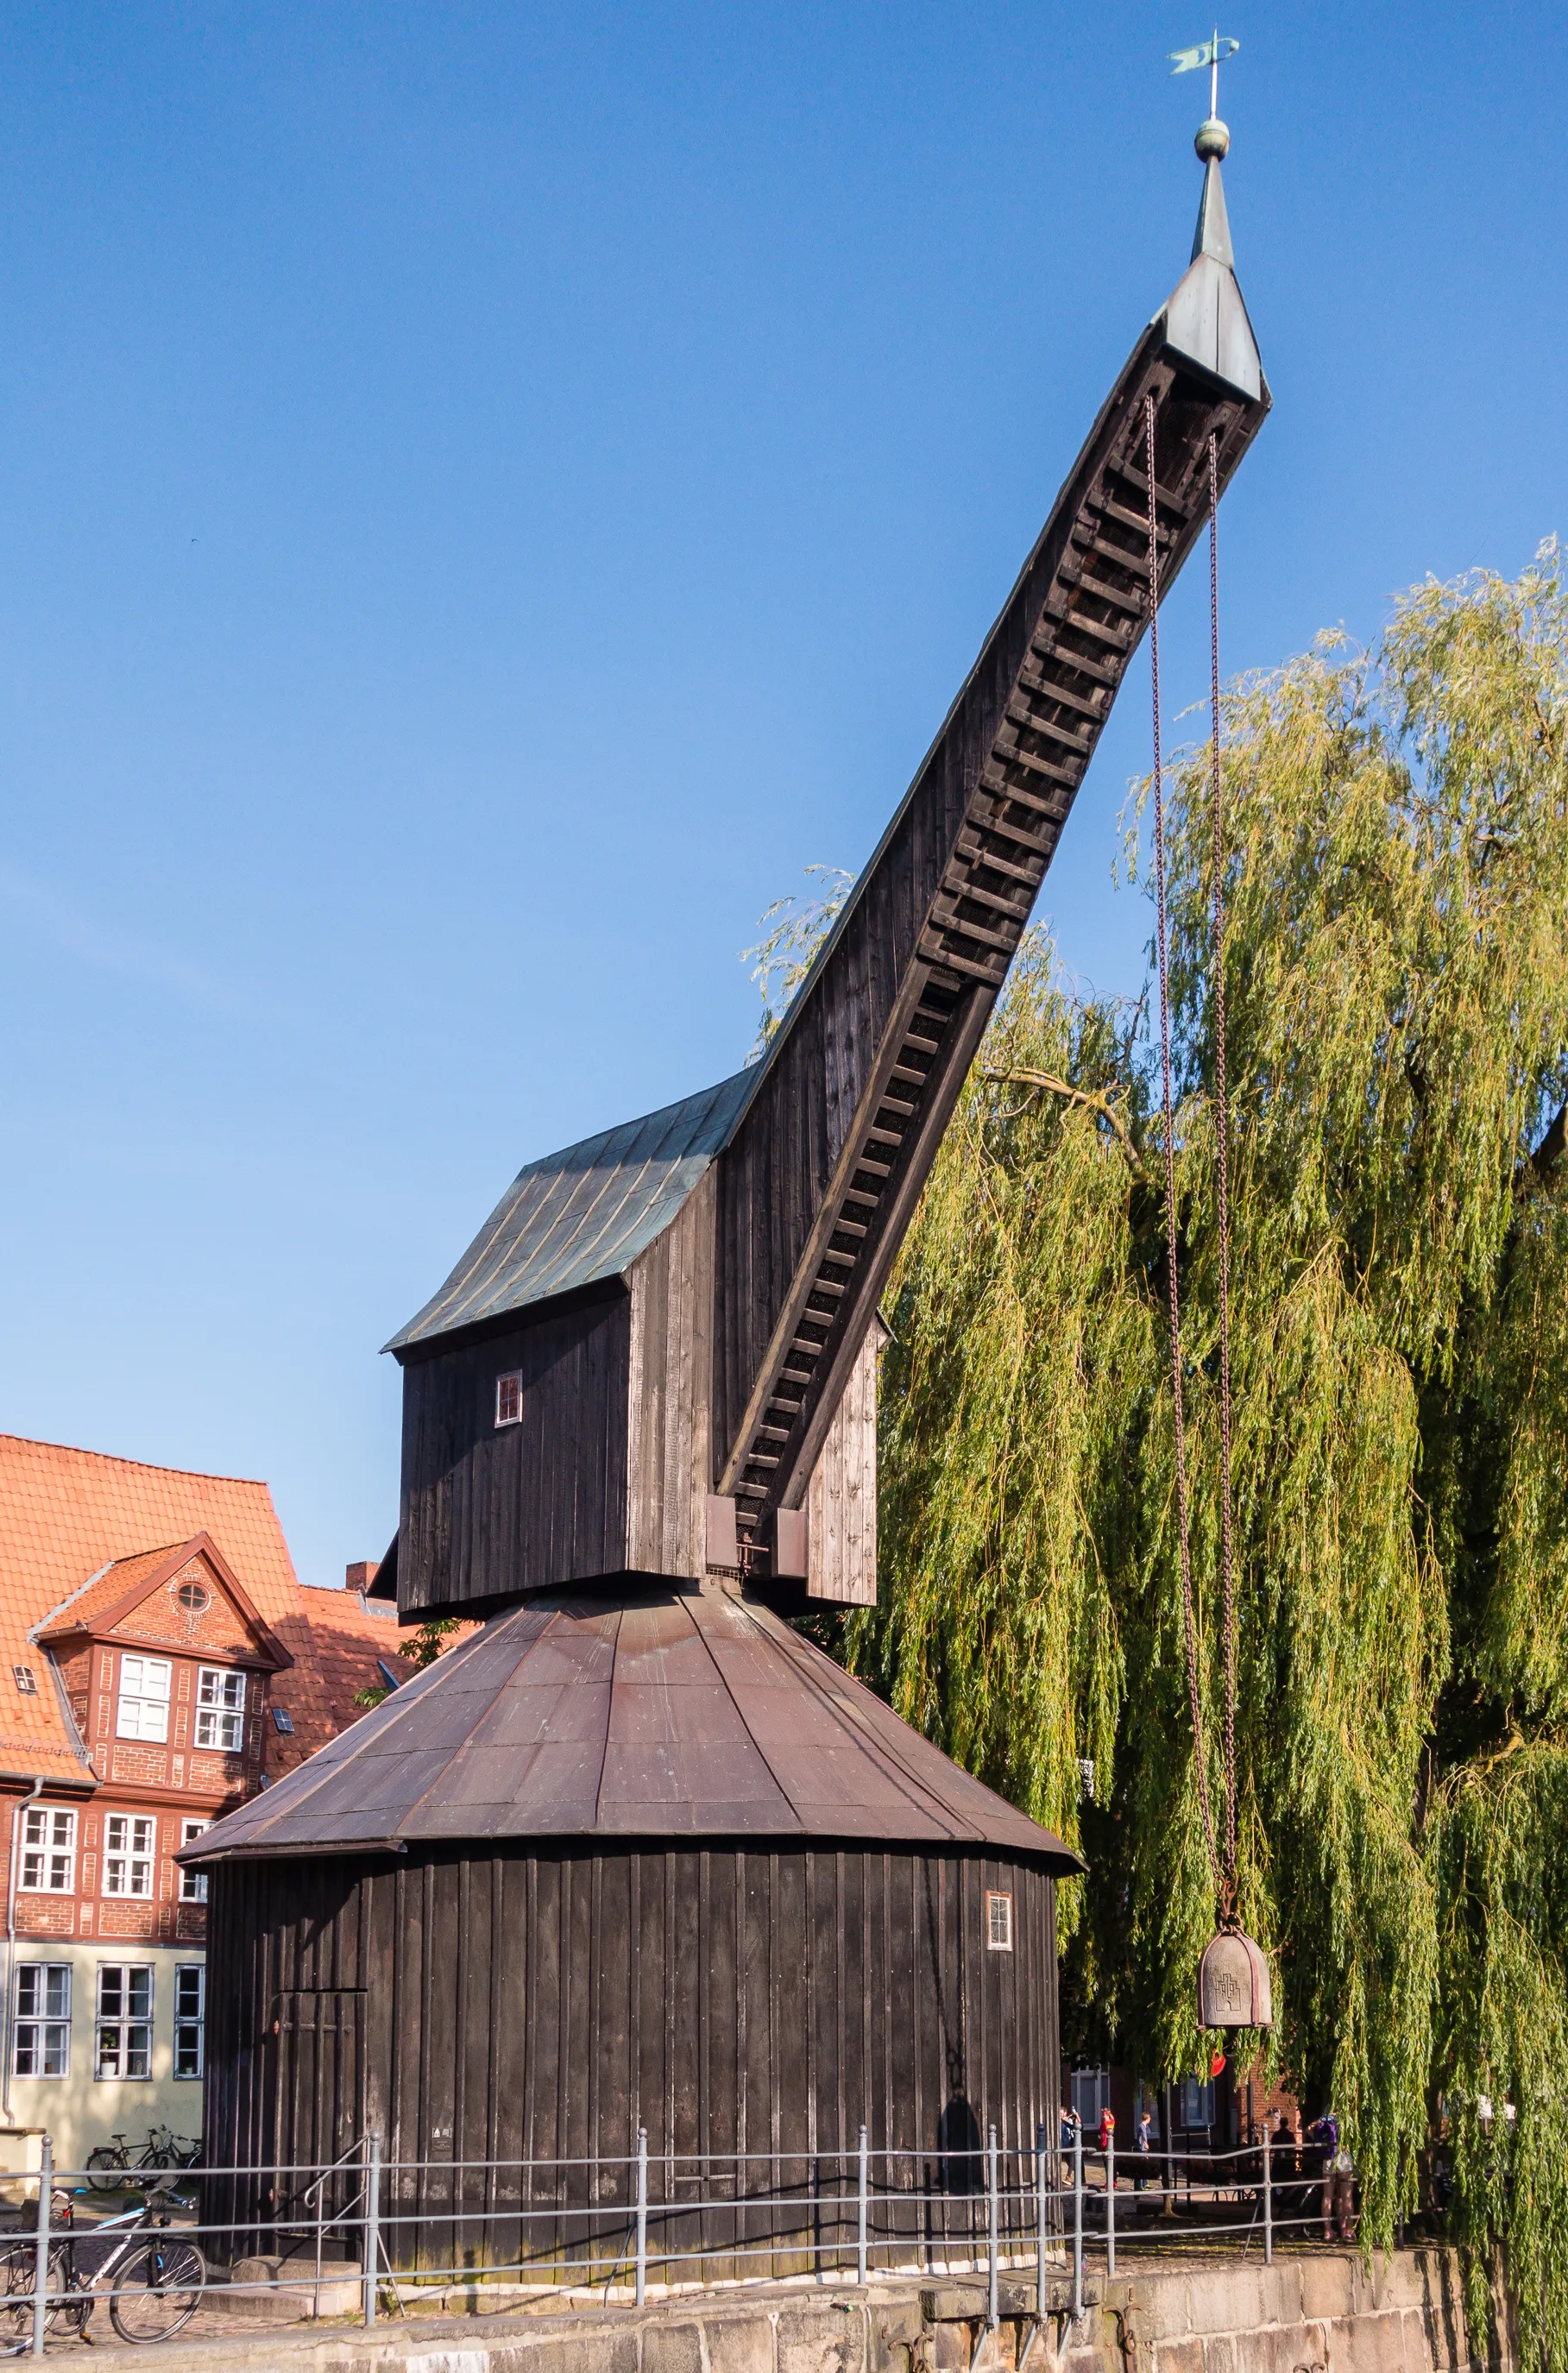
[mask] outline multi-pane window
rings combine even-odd
[[[177,1965],[175,1974],[174,2073],[176,2078],[201,2078],[204,2070],[205,1967],[200,1964]]]
[[[180,1876],[180,1897],[182,1901],[203,1903],[207,1900],[207,1874],[204,1871],[181,1866]],[[181,1846],[187,1846],[203,1835],[209,1825],[205,1820],[185,1819],[181,1825]]]
[[[64,2077],[69,2075],[69,2054],[72,1970],[68,1963],[19,1963],[16,1973],[13,2073],[19,2076]]]
[[[1011,1953],[1012,1949],[1012,1898],[1010,1892],[988,1891],[986,1899],[987,1908],[987,1941],[989,1949]]]
[[[130,1896],[146,1899],[152,1897],[157,1824],[152,1817],[112,1815],[106,1817],[103,1870],[103,1891],[106,1896]]]
[[[497,1377],[495,1426],[498,1428],[519,1423],[521,1416],[521,1372],[509,1372]]]
[[[69,1893],[73,1891],[76,1824],[76,1812],[41,1806],[28,1808],[23,1816],[20,1886],[27,1892]]]
[[[172,1665],[165,1659],[123,1654],[122,1657],[117,1715],[117,1735],[123,1738],[167,1742]]]
[[[203,1667],[199,1669],[196,1747],[216,1749],[236,1754],[242,1749],[246,1677],[241,1673]]]
[[[147,2079],[151,2073],[153,1995],[153,1970],[151,1965],[103,1965],[99,1967],[95,2059],[95,2074],[99,2078]]]

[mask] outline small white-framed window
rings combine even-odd
[[[118,1965],[102,1963],[98,1970],[95,2077],[145,2080],[151,2075],[153,2017],[153,1967],[146,1964]]]
[[[17,1689],[19,1694],[37,1695],[37,1682],[34,1669],[29,1664],[18,1663],[13,1666],[13,1673]]]
[[[173,2075],[179,2079],[198,2079],[203,2075],[205,2061],[204,2046],[205,1971],[204,1964],[178,1964],[175,1970],[174,2055]]]
[[[180,1897],[181,1901],[202,1903],[207,1901],[208,1879],[206,1871],[181,1866],[180,1873]],[[186,1818],[181,1823],[181,1847],[188,1846],[205,1832],[210,1824],[205,1820]]]
[[[207,2061],[204,2047],[204,2030],[206,2027],[206,1970],[199,1960],[181,1960],[173,1973],[173,2070],[177,2076],[198,2076]]]
[[[1013,1950],[1012,1927],[1012,1897],[1011,1892],[991,1890],[986,1894],[988,1950],[1010,1953]]]
[[[195,1744],[199,1748],[218,1749],[230,1754],[242,1751],[246,1678],[243,1673],[204,1667],[199,1669]]]
[[[281,1706],[274,1706],[271,1710],[275,1730],[280,1736],[288,1736],[294,1735],[295,1727],[291,1713]]]
[[[156,1847],[156,1819],[151,1817],[113,1815],[106,1816],[102,1890],[105,1896],[125,1896],[149,1900],[154,1892],[153,1881]]]
[[[162,1743],[167,1742],[171,1683],[171,1665],[167,1659],[128,1654],[122,1654],[117,1713],[117,1736]]]
[[[20,1888],[26,1892],[67,1893],[74,1892],[76,1812],[46,1806],[27,1808],[23,1816]]]
[[[12,2072],[19,2077],[66,2077],[69,2074],[72,1971],[70,1963],[19,1963],[16,1972]]]
[[[522,1381],[521,1372],[509,1372],[497,1376],[496,1383],[496,1403],[495,1426],[500,1428],[521,1422]]]

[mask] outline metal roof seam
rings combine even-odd
[[[693,1623],[708,1657],[745,1735],[749,1738],[784,1802],[790,1806],[803,1835],[804,1824],[801,1819],[800,1811],[782,1777],[773,1763],[763,1742],[757,1737],[731,1688],[700,1625]],[[749,1614],[743,1603],[729,1598],[729,1605],[741,1607],[743,1613]],[[766,1637],[755,1623],[751,1626],[759,1638]]]

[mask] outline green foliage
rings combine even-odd
[[[429,1619],[415,1633],[406,1651],[400,1651],[417,1671],[425,1669],[439,1656],[449,1637],[460,1629],[460,1618],[437,1618]],[[392,1692],[388,1687],[379,1684],[369,1686],[356,1694],[352,1701],[357,1708],[372,1708],[381,1703]]]
[[[1530,2362],[1568,2363],[1568,587],[1553,546],[1515,584],[1486,575],[1413,590],[1370,656],[1333,641],[1225,696],[1223,731],[1229,852],[1225,966],[1233,1107],[1235,1467],[1240,1650],[1237,1752],[1243,1920],[1271,1954],[1282,2018],[1270,2048],[1312,2102],[1334,2098],[1363,2172],[1367,2240],[1387,2244],[1443,2115],[1456,2192],[1452,2223],[1478,2266],[1506,2235]],[[1090,1876],[1063,1890],[1071,2049],[1111,2052],[1154,2079],[1198,2064],[1192,1972],[1215,1913],[1194,1782],[1176,1534],[1161,1136],[1146,1018],[1070,996],[1038,937],[1020,958],[895,1272],[883,1405],[882,1606],[848,1621],[844,1653],[930,1736],[1084,1852]],[[1210,1787],[1220,1801],[1215,1198],[1211,1015],[1211,797],[1206,747],[1178,761],[1170,782],[1178,1222],[1194,1546]]]
[[[748,1063],[758,1061],[775,1034],[852,888],[854,877],[839,868],[813,863],[804,869],[808,879],[815,876],[821,886],[816,895],[802,898],[793,894],[772,902],[759,920],[765,934],[759,942],[743,951],[743,959],[755,959],[752,974],[761,994],[763,1010],[757,1035],[747,1058]]]

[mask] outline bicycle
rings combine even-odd
[[[112,2327],[126,2343],[148,2344],[172,2337],[191,2320],[199,2307],[208,2276],[205,2260],[195,2241],[168,2233],[173,2219],[165,2199],[181,2207],[165,2184],[151,2187],[142,2205],[90,2228],[91,2239],[125,2227],[123,2238],[84,2279],[78,2265],[72,2204],[64,2193],[53,2194],[47,2265],[46,2332],[69,2332],[83,2339],[99,2293],[108,2289]],[[30,2350],[34,2330],[37,2243],[21,2235],[0,2250],[0,2356],[18,2356]]]
[[[109,2144],[98,2145],[87,2157],[86,2170],[90,2187],[99,2192],[122,2188],[124,2180],[138,2172],[186,2168],[193,2165],[201,2151],[201,2138],[178,2138],[168,2125],[153,2128],[134,2159],[128,2136],[116,2133]]]

